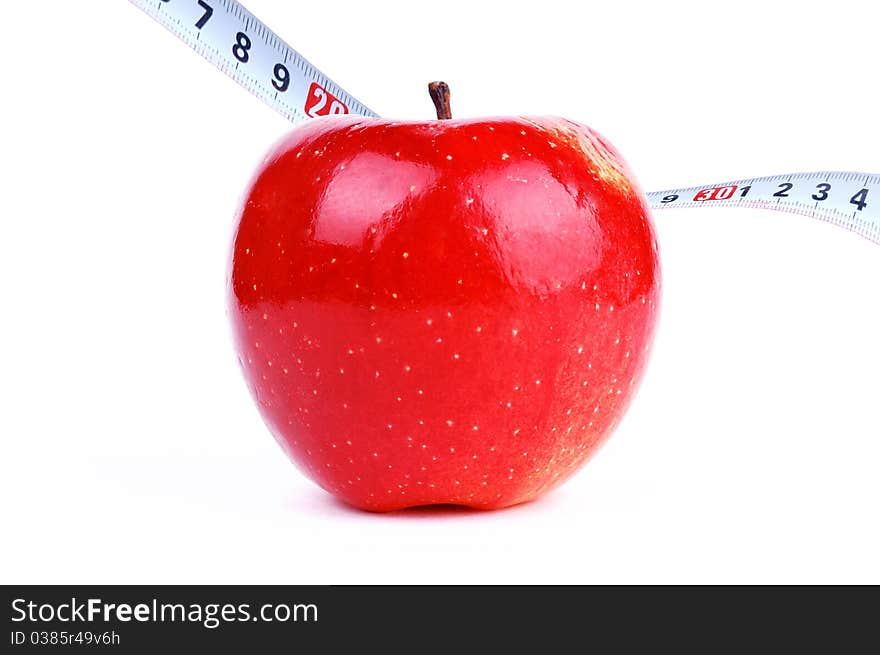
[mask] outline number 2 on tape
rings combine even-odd
[[[310,87],[307,97],[304,110],[309,117],[318,117],[332,115],[345,114],[349,114],[349,109],[346,104],[315,82],[313,82]]]

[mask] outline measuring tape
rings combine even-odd
[[[341,88],[234,0],[130,0],[213,64],[274,109],[296,124],[317,117],[339,114],[353,114],[372,117],[379,116]],[[652,208],[725,206],[765,208],[808,215],[840,226],[880,244],[880,176],[854,172],[812,172],[743,179],[717,184],[647,193],[647,200]]]
[[[645,194],[651,208],[725,206],[763,208],[807,215],[838,225],[880,244],[880,176],[854,172],[808,172],[744,179],[707,186],[652,192]]]
[[[130,0],[137,6],[176,35],[198,53],[274,109],[296,124],[312,118],[336,114],[354,114],[372,117],[379,116],[342,89],[239,4],[233,0]]]

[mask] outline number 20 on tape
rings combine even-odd
[[[330,93],[316,82],[312,82],[307,97],[304,109],[308,116],[315,117],[343,114],[349,114],[349,108],[340,100]]]

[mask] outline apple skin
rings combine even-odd
[[[428,504],[454,504],[490,510],[529,501],[559,484],[583,464],[607,438],[631,401],[648,359],[658,309],[660,278],[655,232],[645,199],[619,155],[602,137],[579,123],[552,117],[407,122],[334,116],[297,127],[273,149],[257,171],[240,210],[229,274],[229,305],[235,343],[244,375],[266,424],[289,456],[307,476],[349,505],[382,512]]]

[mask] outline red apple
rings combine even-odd
[[[357,507],[378,512],[429,504],[457,504],[487,510],[532,500],[573,474],[604,442],[630,403],[647,361],[658,309],[660,278],[655,232],[646,202],[623,160],[607,141],[587,127],[558,117],[517,117],[409,122],[351,117],[318,119],[293,130],[265,159],[246,194],[234,240],[230,276],[230,311],[237,350],[248,385],[271,432],[302,471],[329,492]]]

